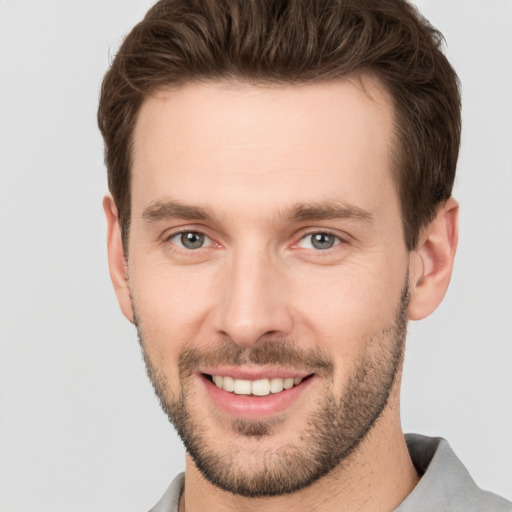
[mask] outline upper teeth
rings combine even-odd
[[[300,383],[303,379],[298,377],[294,378],[278,378],[254,380],[235,379],[228,376],[219,376],[213,375],[212,379],[216,386],[227,391],[232,392],[236,394],[247,395],[265,396],[271,393],[278,393]]]

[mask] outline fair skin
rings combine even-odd
[[[397,193],[391,175],[393,139],[393,112],[389,96],[376,80],[364,78],[364,92],[358,79],[296,86],[259,86],[219,82],[187,85],[155,94],[144,102],[135,126],[131,192],[132,210],[127,262],[123,252],[116,208],[110,196],[104,199],[111,276],[123,314],[133,322],[135,304],[139,329],[145,334],[145,352],[165,382],[171,400],[180,390],[179,355],[190,346],[199,352],[224,339],[248,351],[271,339],[292,340],[297,348],[323,352],[334,363],[330,382],[316,371],[281,403],[276,400],[280,394],[245,398],[216,388],[203,374],[227,375],[246,380],[289,375],[290,368],[256,366],[201,368],[188,379],[188,406],[193,420],[203,429],[206,444],[214,453],[227,454],[238,473],[249,476],[262,465],[262,454],[275,454],[288,445],[308,449],[302,438],[326,389],[341,397],[354,367],[374,351],[392,347],[392,340],[383,334],[394,320],[407,274],[410,282],[409,319],[422,319],[440,304],[449,283],[457,239],[457,203],[452,199],[440,207],[433,222],[422,231],[418,248],[410,253],[405,247]],[[390,511],[398,506],[419,481],[409,456],[400,425],[398,373],[385,408],[362,443],[342,463],[314,483],[290,494],[253,498],[227,492],[205,479],[189,455],[186,462],[185,490],[180,503],[180,510],[308,511],[313,510]],[[236,419],[247,425],[260,421],[276,426],[264,437],[244,436],[232,428]],[[182,232],[205,235],[196,247],[183,246]],[[311,235],[328,233],[333,246],[317,248]],[[305,377],[297,368],[295,376]]]

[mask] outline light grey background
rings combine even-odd
[[[1,209],[0,510],[4,512],[142,511],[151,507],[184,463],[184,451],[158,405],[144,372],[134,329],[120,314],[108,276],[101,199],[106,190],[101,141],[95,122],[99,82],[109,62],[109,49],[114,52],[123,36],[142,16],[151,2],[144,0],[3,0],[0,4],[0,101]],[[421,9],[446,36],[448,53],[462,80],[464,128],[456,196],[461,202],[461,240],[451,288],[443,305],[431,318],[411,326],[403,389],[403,421],[405,430],[447,437],[480,486],[512,499],[512,34],[512,2],[508,0],[417,0]]]

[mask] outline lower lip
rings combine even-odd
[[[218,409],[227,414],[238,418],[255,420],[269,417],[284,411],[298,401],[300,397],[310,386],[315,379],[315,376],[311,376],[297,385],[287,390],[274,394],[272,393],[266,396],[240,395],[219,388],[201,373],[200,378],[209,396]]]

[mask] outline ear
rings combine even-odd
[[[439,305],[444,297],[450,282],[458,239],[458,220],[459,204],[451,197],[446,203],[439,207],[433,221],[422,231],[417,249],[411,253],[409,273],[411,297],[408,317],[412,320],[420,320],[431,314]]]
[[[127,274],[128,269],[123,247],[121,231],[117,208],[113,199],[110,195],[106,195],[103,200],[103,206],[107,222],[107,246],[110,275],[119,304],[124,315],[129,321],[133,323],[133,310],[131,300]]]

